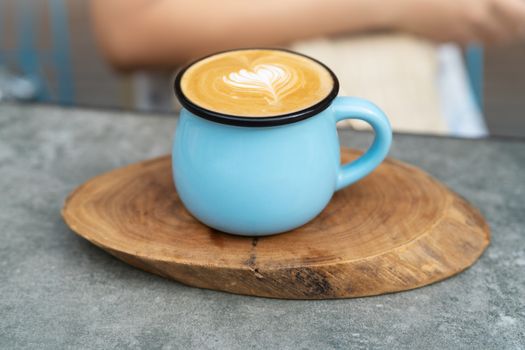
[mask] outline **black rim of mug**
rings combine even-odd
[[[304,120],[318,114],[328,108],[339,92],[339,82],[332,70],[323,63],[311,57],[291,50],[279,48],[242,48],[217,52],[198,59],[185,66],[177,75],[174,82],[174,86],[175,94],[183,107],[194,114],[205,119],[222,124],[250,127],[264,127],[288,124]],[[197,105],[187,98],[182,91],[180,82],[186,70],[195,64],[209,57],[229,52],[242,51],[248,50],[264,50],[283,51],[307,58],[319,64],[328,71],[333,80],[333,87],[331,91],[327,96],[317,103],[304,109],[294,112],[275,116],[263,117],[249,117],[226,114],[206,109]]]

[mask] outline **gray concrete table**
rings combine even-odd
[[[168,153],[176,119],[171,116],[156,116],[45,107],[41,106],[25,107],[0,105],[0,349],[89,349],[101,348],[186,349],[190,348],[259,349],[415,348],[424,349],[462,348],[485,349],[524,349],[525,342],[525,142],[514,140],[461,140],[448,138],[396,135],[391,156],[422,167],[480,208],[492,227],[492,245],[474,266],[458,276],[430,286],[408,292],[358,299],[319,301],[289,301],[240,296],[188,287],[132,268],[73,234],[61,220],[60,211],[64,198],[73,188],[95,175],[129,163]],[[371,137],[369,133],[342,132],[342,144],[365,148]]]

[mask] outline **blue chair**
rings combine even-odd
[[[16,66],[22,74],[31,78],[38,86],[37,100],[56,102],[65,105],[71,105],[74,101],[74,83],[73,85],[69,42],[70,44],[68,21],[64,0],[41,0],[46,2],[49,11],[51,30],[51,46],[48,50],[37,49],[35,42],[35,30],[38,26],[40,19],[35,10],[34,2],[25,0],[15,0],[14,4],[15,14],[9,14],[15,16],[17,47],[13,50],[0,52],[0,65]],[[53,91],[44,77],[43,71],[45,66],[49,66],[56,72],[57,82],[57,89]],[[0,41],[0,48],[5,47]]]
[[[468,75],[475,99],[481,111],[483,110],[483,76],[484,78],[483,69],[484,64],[483,59],[483,51],[482,47],[474,45],[470,45],[467,49],[465,53],[465,58]]]

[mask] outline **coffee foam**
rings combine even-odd
[[[333,89],[334,81],[329,71],[319,63],[306,57],[285,51],[275,50],[237,50],[213,55],[195,63],[186,70],[181,79],[181,88],[185,97],[198,106],[218,113],[247,117],[265,117],[276,116],[296,112],[311,107],[328,96]]]

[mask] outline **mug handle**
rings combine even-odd
[[[335,119],[335,123],[347,119],[357,119],[362,120],[371,125],[375,133],[375,138],[370,148],[361,157],[354,161],[340,166],[338,173],[336,185],[336,191],[341,189],[361,179],[375,169],[385,158],[389,150],[392,139],[392,132],[390,124],[385,114],[375,105],[367,100],[351,97],[337,97],[332,105]]]

